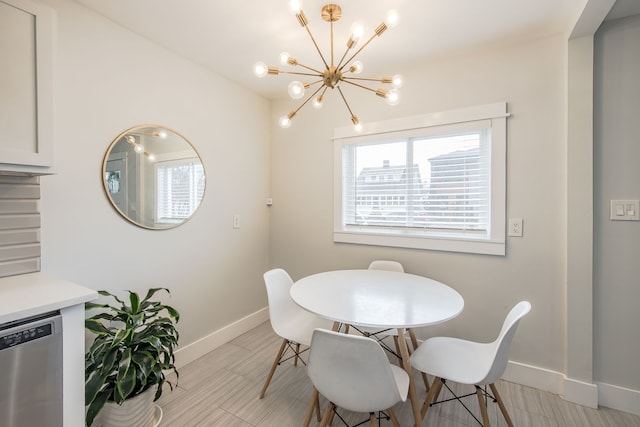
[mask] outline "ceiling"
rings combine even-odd
[[[324,67],[307,33],[288,10],[288,0],[263,0],[248,2],[243,1],[195,0],[75,0],[102,15],[176,53],[201,65],[257,93],[269,98],[282,97],[291,78],[269,76],[259,80],[253,73],[253,66],[258,60],[277,67],[279,54],[286,50],[301,63],[317,69]],[[396,9],[400,16],[400,25],[375,38],[357,57],[364,63],[363,77],[379,77],[402,73],[403,67],[447,55],[463,53],[470,49],[498,44],[511,44],[570,30],[585,0],[345,0],[342,4],[342,19],[334,23],[334,36],[336,63],[344,52],[352,23],[359,20],[368,30],[364,37],[365,41],[383,20],[389,9]],[[329,55],[330,39],[329,24],[321,19],[320,10],[327,2],[323,0],[305,0],[303,9],[309,21],[309,28],[325,56]],[[619,17],[640,13],[640,0],[619,0],[611,13]]]

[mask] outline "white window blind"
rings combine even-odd
[[[204,169],[198,160],[184,159],[179,161],[165,162],[157,162],[156,167],[157,189],[157,222],[162,223],[176,223],[190,217],[199,205],[204,193],[205,183]]]
[[[392,121],[375,123],[369,133],[342,135],[342,128],[337,130],[335,162],[339,165],[334,183],[335,188],[334,241],[338,242],[431,249],[503,255],[505,234],[506,118],[506,103],[501,103]]]
[[[343,203],[345,215],[344,220],[347,225],[356,226],[431,229],[454,231],[486,231],[489,226],[489,200],[490,194],[489,179],[490,167],[489,144],[486,128],[458,134],[409,138],[397,141],[350,144],[343,146]]]

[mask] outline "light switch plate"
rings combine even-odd
[[[640,200],[610,200],[610,220],[635,221],[640,221]]]

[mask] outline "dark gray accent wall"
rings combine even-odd
[[[0,277],[3,277],[40,271],[40,259],[41,253],[40,230],[41,225],[39,208],[40,194],[40,186],[39,177],[0,175]]]

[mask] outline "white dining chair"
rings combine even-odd
[[[436,402],[443,385],[454,395],[454,399],[462,403],[461,398],[476,394],[479,404],[482,418],[482,422],[463,404],[469,413],[482,425],[486,427],[490,426],[485,400],[486,395],[496,402],[508,426],[513,427],[511,419],[495,384],[502,377],[507,364],[510,347],[517,327],[521,318],[531,311],[531,304],[527,301],[522,301],[515,305],[505,318],[500,333],[494,341],[489,343],[481,343],[450,337],[437,337],[429,338],[416,349],[410,358],[411,366],[421,372],[435,377],[421,410],[423,420],[430,406],[440,402]],[[475,392],[460,396],[456,396],[445,382],[449,381],[475,386]],[[487,393],[486,384],[490,387],[492,394]]]
[[[293,280],[285,270],[278,268],[266,272],[263,276],[267,291],[268,299],[270,322],[275,333],[283,339],[280,347],[260,393],[260,400],[264,397],[271,380],[278,366],[285,361],[293,358],[295,366],[300,361],[305,364],[304,360],[300,357],[301,353],[307,351],[311,342],[311,337],[315,328],[331,328],[333,323],[331,321],[312,314],[296,305],[290,296],[290,289],[293,284]],[[304,347],[301,352],[301,345]]]
[[[375,339],[362,336],[345,334],[317,328],[313,333],[307,369],[307,373],[313,384],[316,391],[329,401],[320,425],[322,427],[327,425],[335,414],[346,424],[344,419],[337,411],[337,407],[359,413],[368,413],[371,426],[377,426],[378,417],[388,416],[396,427],[400,425],[393,409],[394,404],[406,401],[409,384],[409,376],[403,369],[390,363],[384,351]]]

